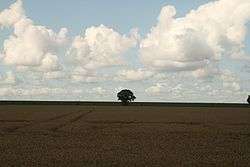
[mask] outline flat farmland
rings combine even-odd
[[[117,166],[232,166],[250,166],[250,109],[249,105],[229,104],[171,104],[149,103],[134,103],[128,106],[122,106],[118,103],[48,103],[12,103],[2,102],[0,105],[0,166]]]

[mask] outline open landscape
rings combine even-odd
[[[100,103],[88,102],[84,103],[76,102],[1,102],[0,109],[0,162],[1,166],[92,166],[250,166],[250,106],[245,104],[202,104],[160,103],[133,103],[127,106],[123,106],[119,103]]]
[[[250,9],[250,0],[110,0],[106,1],[94,0],[39,0],[0,0],[0,167],[45,167],[49,166],[68,167],[181,167],[207,167],[211,166],[226,167],[250,167]]]

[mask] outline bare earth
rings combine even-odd
[[[37,166],[145,166],[223,166],[227,167],[232,166],[250,166],[250,108],[202,107],[180,107],[146,106],[70,106],[59,105],[57,106],[40,105],[28,106],[2,105],[0,108],[0,166],[22,166],[26,167]]]

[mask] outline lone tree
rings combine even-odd
[[[117,94],[118,100],[119,100],[123,102],[123,104],[128,104],[130,102],[134,101],[136,98],[133,93],[132,91],[126,89],[121,91]]]
[[[250,96],[249,94],[247,101],[250,105]]]

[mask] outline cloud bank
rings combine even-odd
[[[87,28],[79,35],[72,37],[67,36],[68,28],[63,28],[57,32],[43,25],[38,25],[25,14],[22,1],[18,0],[8,8],[0,12],[0,28],[13,30],[12,34],[4,40],[3,49],[0,53],[0,66],[1,70],[0,83],[0,95],[8,97],[14,96],[23,97],[42,96],[55,97],[52,95],[69,95],[73,84],[78,86],[74,91],[76,96],[86,93],[104,98],[118,86],[127,87],[138,89],[142,96],[153,97],[159,97],[165,100],[193,99],[198,100],[202,99],[202,94],[224,100],[227,96],[236,95],[234,100],[242,95],[248,90],[243,90],[241,76],[235,73],[225,69],[225,59],[235,60],[236,59],[245,60],[245,72],[247,72],[250,58],[245,52],[245,43],[247,32],[247,25],[250,19],[250,0],[222,0],[212,1],[188,13],[183,17],[176,17],[177,10],[172,6],[166,6],[162,8],[156,24],[143,39],[140,36],[137,29],[132,29],[130,33],[123,34],[109,26],[101,25]],[[138,49],[132,53],[139,57],[140,61],[134,60],[129,60],[126,54],[131,48]],[[128,68],[128,63],[137,65]],[[24,82],[17,82],[20,78]],[[64,54],[59,51],[66,50]],[[67,84],[71,86],[63,88]]]
[[[244,41],[246,37],[247,26],[245,25],[249,22],[250,16],[250,0],[220,0],[218,1],[214,1],[201,6],[196,10],[192,10],[184,17],[176,18],[176,9],[172,6],[167,6],[163,7],[159,16],[157,25],[151,29],[151,32],[147,34],[147,37],[141,41],[140,48],[140,59],[147,67],[159,70],[176,71],[193,71],[198,70],[195,75],[203,75],[206,73],[216,71],[216,69],[210,69],[215,67],[214,64],[221,60],[222,56],[228,56],[231,58],[235,58],[239,59],[246,56],[243,50],[244,48]]]
[[[0,86],[1,84],[8,85],[15,85],[17,82],[16,76],[14,75],[12,71],[7,71],[9,72],[5,72],[7,73],[3,75],[0,75]]]
[[[134,70],[124,70],[118,71],[117,76],[116,75],[115,80],[120,81],[139,81],[143,80],[148,79],[154,75],[154,72],[139,68],[140,69]]]

